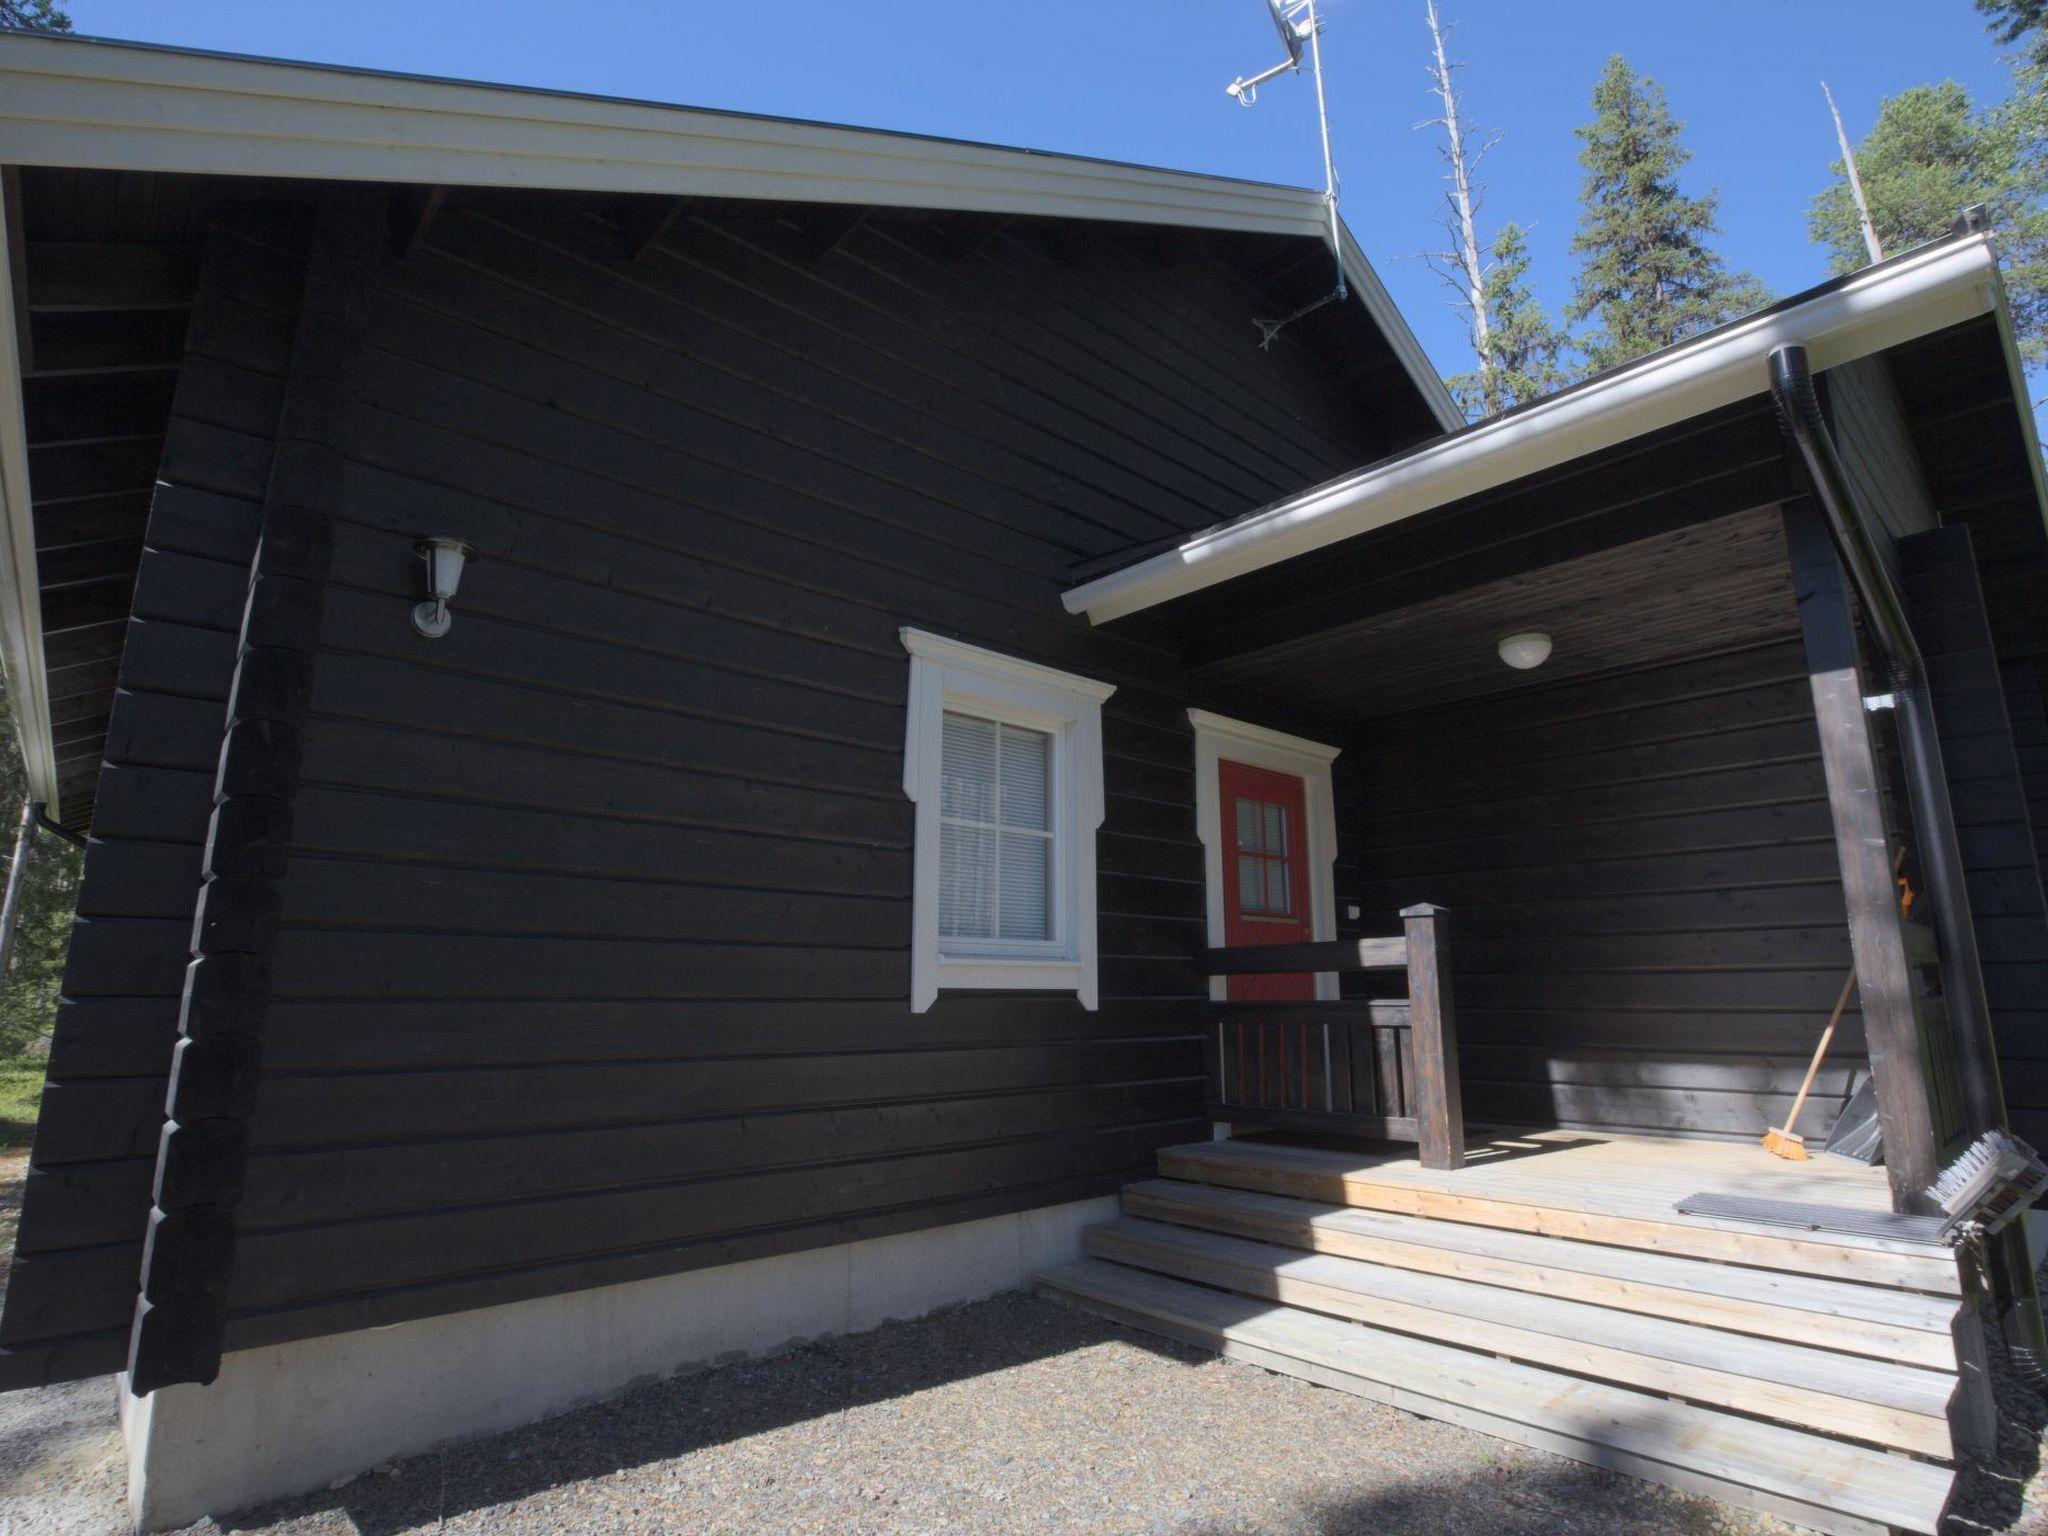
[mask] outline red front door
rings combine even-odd
[[[1219,763],[1219,803],[1223,846],[1222,870],[1226,945],[1237,946],[1311,942],[1313,935],[1308,895],[1304,783],[1300,777],[1225,760]],[[1230,977],[1227,995],[1234,1000],[1267,1001],[1312,1000],[1316,994],[1312,974]]]

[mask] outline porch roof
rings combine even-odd
[[[1995,318],[2010,380],[2010,398],[2031,458],[2036,505],[2048,501],[1992,241],[1986,234],[1959,232],[1802,294],[1510,412],[1455,432],[1095,575],[1066,591],[1064,605],[1100,624],[1184,598],[1390,525],[1511,484],[1768,393],[1767,357],[1777,346],[1806,346],[1816,370],[1830,369],[1986,316]]]

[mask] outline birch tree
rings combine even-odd
[[[1467,418],[1488,417],[1556,386],[1563,378],[1556,361],[1564,339],[1548,318],[1527,282],[1529,259],[1524,233],[1515,225],[1504,226],[1490,248],[1480,239],[1479,215],[1484,189],[1477,176],[1478,165],[1500,135],[1476,132],[1465,115],[1455,72],[1463,66],[1450,58],[1447,46],[1449,30],[1434,0],[1424,0],[1430,40],[1429,88],[1441,111],[1417,126],[1440,130],[1445,189],[1438,220],[1449,244],[1424,258],[1454,293],[1453,303],[1464,318],[1475,366],[1449,382]]]
[[[1848,138],[1839,109],[1826,82],[1822,80],[1821,87],[1827,103],[1841,153],[1849,190],[1858,219],[1869,260],[1873,264],[1883,261],[1883,247],[1875,227],[1853,148]]]

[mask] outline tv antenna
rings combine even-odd
[[[1328,216],[1328,237],[1336,268],[1334,290],[1277,320],[1253,319],[1262,334],[1261,350],[1268,349],[1277,335],[1295,321],[1320,308],[1348,298],[1348,286],[1342,260],[1341,227],[1338,214],[1339,184],[1333,158],[1320,48],[1321,25],[1316,0],[1265,0],[1266,8],[1288,54],[1283,61],[1251,77],[1239,77],[1226,86],[1226,92],[1244,106],[1253,106],[1260,86],[1286,72],[1300,73],[1304,51],[1308,55],[1315,88],[1325,179],[1324,199]]]

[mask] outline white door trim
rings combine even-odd
[[[1331,764],[1341,749],[1192,708],[1186,714],[1195,731],[1196,825],[1204,850],[1208,944],[1220,948],[1225,942],[1221,822],[1218,776],[1220,761],[1228,760],[1298,776],[1304,783],[1311,928],[1313,940],[1326,941],[1336,938],[1333,864],[1337,853]],[[1316,997],[1332,1001],[1339,996],[1339,979],[1333,972],[1316,974]],[[1223,977],[1210,979],[1211,999],[1224,1000],[1227,983]]]

